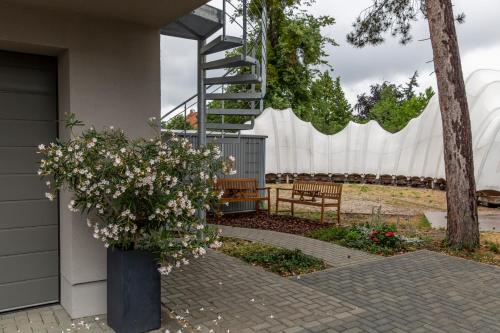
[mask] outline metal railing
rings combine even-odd
[[[223,17],[222,34],[225,38],[227,31],[227,23],[234,23],[241,28],[241,32],[243,43],[241,54],[248,56],[252,55],[255,58],[259,45],[261,49],[260,62],[256,74],[261,77],[261,90],[263,95],[265,94],[267,77],[266,73],[267,63],[267,13],[266,0],[255,0],[249,3],[248,0],[242,0],[240,9],[230,0],[223,0],[222,5]],[[184,132],[187,132],[187,112],[199,102],[197,100],[198,94],[194,94],[188,98],[162,116],[161,120],[167,122],[177,116],[184,115]],[[254,23],[249,18],[249,7],[252,2],[258,11],[256,17],[258,17]],[[224,85],[210,85],[206,87],[207,93],[215,93],[219,91],[224,91]],[[236,72],[238,68],[233,68],[226,71],[222,76],[225,77]],[[227,11],[228,7],[233,8],[233,14]],[[263,102],[260,100],[260,110],[263,111]],[[251,36],[251,44],[248,45],[249,36]],[[238,17],[241,17],[242,23],[238,22]],[[255,90],[254,83],[251,90]],[[252,29],[248,32],[248,26]]]

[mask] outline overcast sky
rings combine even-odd
[[[414,24],[413,31],[414,41],[408,45],[402,46],[389,36],[383,45],[358,49],[351,46],[346,42],[346,34],[350,31],[352,22],[360,11],[369,6],[372,0],[318,0],[310,10],[315,15],[332,15],[337,23],[323,32],[336,40],[339,46],[327,48],[328,62],[334,67],[334,75],[341,77],[343,87],[350,102],[354,104],[358,94],[368,91],[369,85],[386,80],[403,84],[417,69],[420,75],[419,82],[421,90],[429,86],[436,86],[431,63],[425,63],[433,58],[430,41],[419,42],[418,39],[426,39],[429,35],[426,21],[422,19]],[[455,13],[466,12],[466,23],[457,26],[464,76],[479,68],[487,68],[500,69],[500,25],[498,19],[500,12],[500,0],[453,0]],[[196,42],[168,37],[162,37],[161,43],[162,75],[162,113],[166,112],[196,92]],[[217,5],[219,0],[213,0],[212,4]]]

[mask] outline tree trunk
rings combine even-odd
[[[469,112],[453,15],[451,0],[426,0],[427,14],[434,58],[434,66],[437,80],[443,132],[445,170],[447,183],[447,240],[450,246],[458,248],[475,248],[479,246],[479,235],[478,220],[472,146],[472,138]]]

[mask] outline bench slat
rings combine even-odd
[[[256,202],[256,211],[260,210],[258,205],[260,201],[267,201],[268,205],[268,215],[270,211],[270,192],[269,188],[259,189],[256,178],[222,178],[217,180],[215,186],[218,191],[222,191],[224,195],[219,199],[220,203],[237,202]],[[266,195],[261,195],[262,191],[266,191]]]

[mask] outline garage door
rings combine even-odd
[[[57,62],[55,58],[0,51],[0,312],[30,306],[55,302],[59,300],[58,219],[57,203],[48,201],[45,197],[45,185],[37,175],[39,157],[36,153],[38,144],[47,143],[55,139],[57,134]]]

